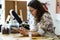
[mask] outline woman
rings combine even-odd
[[[28,5],[30,11],[33,16],[34,16],[35,20],[35,29],[34,29],[31,31],[33,36],[43,35],[47,35],[52,34],[54,33],[54,29],[52,21],[51,16],[48,12],[44,7],[43,4],[36,0],[34,0],[30,1],[30,3]],[[29,32],[30,31],[22,27],[20,29],[20,33],[24,35],[28,35]]]

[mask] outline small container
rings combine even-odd
[[[6,24],[2,26],[2,31],[1,29],[2,33],[3,34],[10,34],[10,28],[9,24]]]
[[[32,40],[32,32],[29,32],[29,40]]]

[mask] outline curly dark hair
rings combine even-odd
[[[40,1],[36,0],[31,0],[28,5],[29,6],[35,9],[37,9],[37,14],[36,12],[35,20],[37,23],[40,22],[41,18],[45,12],[47,12],[43,7],[43,5]]]

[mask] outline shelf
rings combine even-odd
[[[7,1],[27,1],[25,0],[4,0]]]
[[[27,1],[22,1],[24,0],[20,1],[22,0],[5,0],[5,14],[6,12],[5,16],[5,20],[6,20],[8,15],[9,15],[9,11],[12,9],[14,9],[17,14],[20,15],[20,10],[22,10],[22,13],[23,19],[21,20],[26,21],[27,19],[27,8],[26,4],[27,6]]]

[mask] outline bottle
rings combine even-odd
[[[29,40],[32,40],[32,32],[30,30],[28,34],[29,34]]]

